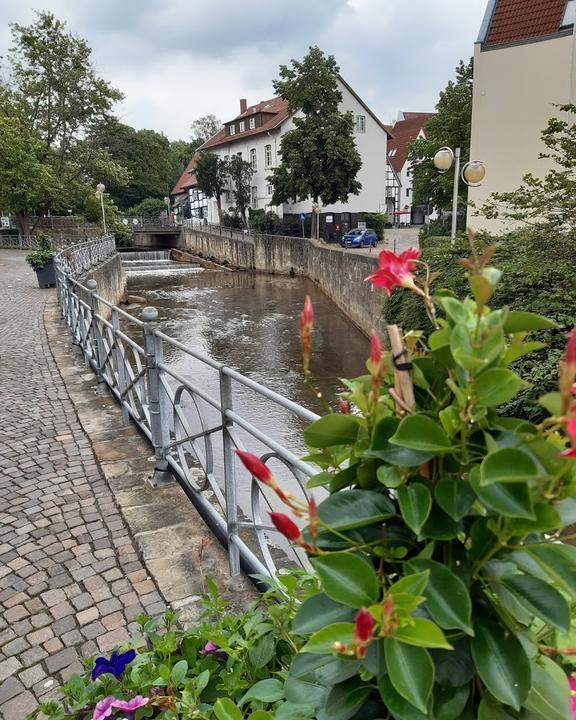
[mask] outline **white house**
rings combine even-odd
[[[275,211],[279,216],[307,214],[312,212],[312,200],[272,207],[271,203],[272,189],[269,179],[272,169],[280,164],[280,145],[283,134],[294,127],[293,118],[288,111],[287,102],[280,98],[273,98],[249,107],[244,99],[240,100],[240,114],[224,124],[224,128],[204,144],[199,150],[215,152],[225,159],[237,154],[251,163],[253,171],[251,208]],[[388,133],[384,125],[340,76],[339,83],[343,98],[341,105],[342,111],[351,111],[354,117],[356,145],[362,159],[362,166],[357,177],[362,186],[358,195],[350,195],[347,203],[337,203],[321,208],[321,224],[325,237],[330,238],[354,226],[361,218],[363,213],[383,212],[386,208],[386,160]],[[208,222],[217,222],[216,202],[212,198],[208,205]],[[223,208],[228,209],[234,205],[232,193],[228,191],[223,199]]]
[[[395,223],[416,224],[421,224],[425,222],[427,206],[414,206],[413,199],[412,163],[407,157],[409,146],[411,142],[417,139],[426,137],[425,128],[428,121],[435,113],[401,112],[397,121],[389,130],[392,136],[388,143],[388,162],[392,170],[389,174],[388,195],[388,211]]]

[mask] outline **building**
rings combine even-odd
[[[555,105],[576,102],[576,48],[574,30],[576,15],[576,0],[490,0],[475,48],[474,61],[474,85],[470,157],[485,164],[486,176],[481,186],[470,188],[469,199],[476,207],[481,206],[493,192],[513,191],[521,185],[523,176],[529,172],[542,177],[550,168],[549,162],[538,157],[545,148],[541,141],[541,133],[550,118],[561,115]],[[510,222],[484,219],[473,207],[468,210],[468,225],[496,232],[512,228]]]
[[[197,188],[197,180],[194,172],[196,164],[201,156],[200,152],[195,152],[194,156],[185,169],[170,194],[172,207],[177,214],[181,217],[189,217],[203,219],[207,217],[208,205],[208,200],[204,194]]]
[[[401,112],[397,121],[389,130],[392,136],[388,144],[388,159],[389,169],[388,174],[387,211],[392,221],[396,224],[424,224],[428,213],[428,206],[413,206],[412,164],[407,157],[410,143],[417,139],[426,137],[425,128],[428,121],[435,113]]]
[[[214,152],[226,159],[237,153],[253,165],[251,208],[276,212],[280,217],[289,216],[298,217],[312,212],[312,200],[275,206],[271,206],[272,188],[269,179],[272,169],[280,164],[280,145],[283,134],[294,128],[293,118],[288,111],[287,102],[278,97],[249,106],[245,99],[240,100],[240,114],[225,123],[223,129],[201,146],[200,150]],[[386,205],[386,158],[388,134],[384,125],[340,76],[339,83],[343,98],[341,106],[342,111],[351,111],[354,117],[356,145],[362,159],[362,166],[357,177],[363,187],[358,195],[350,195],[347,203],[339,203],[321,208],[321,231],[326,239],[332,239],[354,226],[362,218],[364,213],[385,211]],[[216,203],[213,199],[208,202],[208,218],[210,222],[217,222]],[[223,209],[228,210],[235,202],[230,188],[222,199]]]

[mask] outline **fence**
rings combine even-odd
[[[0,233],[0,248],[7,249],[19,249],[32,250],[37,247],[38,240],[38,236],[21,236],[9,235]],[[78,237],[63,237],[57,238],[49,237],[50,245],[53,250],[59,250],[79,243]]]
[[[250,449],[266,448],[258,453],[264,462],[277,464],[294,478],[302,496],[306,498],[305,481],[317,471],[244,417],[240,408],[235,406],[234,392],[238,387],[253,392],[308,423],[317,419],[317,415],[230,368],[166,335],[156,323],[158,313],[154,307],[144,308],[141,321],[99,296],[94,279],[81,284],[76,276],[101,262],[111,252],[110,237],[62,250],[55,259],[59,304],[73,342],[80,348],[87,364],[94,370],[101,385],[107,386],[121,406],[124,420],[132,419],[155,448],[155,483],[163,482],[168,474],[174,476],[207,524],[228,549],[230,573],[236,576],[242,566],[247,572],[270,576],[276,573],[278,558],[285,562],[288,553],[302,565],[305,561],[301,554],[289,548],[274,528],[263,521],[263,510],[273,508],[275,496],[251,477],[249,485],[249,507],[239,512],[239,462],[233,448],[245,449],[239,431],[250,440]],[[218,377],[218,397],[211,396],[197,383],[180,375],[164,359],[166,350],[184,354],[209,367]],[[98,310],[108,308],[107,319]]]
[[[195,218],[190,219],[183,219],[182,226],[203,234],[250,242],[254,234],[253,230],[242,230],[216,225],[210,224]]]

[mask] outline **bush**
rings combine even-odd
[[[46,235],[41,233],[37,237],[37,248],[26,255],[26,260],[34,270],[39,270],[43,268],[54,258],[55,254],[51,246],[51,239]]]
[[[389,220],[389,217],[387,213],[367,213],[365,216],[365,221],[368,227],[373,228],[377,235],[379,240],[382,240],[384,236],[384,229]]]
[[[129,248],[134,247],[134,238],[133,231],[130,226],[120,222],[114,222],[111,231],[113,232],[115,240],[115,244],[117,248]]]
[[[155,221],[166,214],[167,206],[163,199],[153,198],[146,198],[137,205],[126,211],[126,215],[130,217],[141,217],[145,220],[151,220]]]
[[[244,225],[241,214],[234,208],[232,208],[228,211],[222,211],[222,226],[235,229],[244,229]]]
[[[548,237],[525,231],[517,231],[499,239],[486,235],[477,238],[480,249],[496,240],[498,246],[494,259],[503,272],[502,280],[495,291],[494,302],[515,309],[542,313],[557,323],[558,328],[540,331],[535,338],[546,343],[546,348],[537,353],[520,358],[513,367],[530,385],[502,407],[503,413],[536,422],[544,419],[545,411],[537,402],[539,395],[553,390],[557,382],[557,369],[567,333],[573,325],[576,314],[576,284],[574,280],[573,264],[576,253],[576,238],[569,236]],[[452,290],[457,296],[463,296],[467,290],[466,278],[458,261],[468,253],[467,242],[463,236],[459,236],[455,248],[451,248],[449,238],[429,237],[423,244],[423,260],[430,264],[431,269],[441,273],[436,285]],[[422,305],[414,295],[407,293],[396,293],[385,303],[384,314],[386,322],[394,322],[404,328],[431,328],[430,324]]]

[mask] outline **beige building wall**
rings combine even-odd
[[[474,91],[470,158],[485,162],[486,176],[481,186],[469,189],[469,201],[481,206],[493,192],[512,191],[520,186],[524,175],[529,172],[542,177],[551,165],[537,156],[545,149],[539,136],[550,118],[560,114],[554,105],[574,102],[574,65],[573,35],[564,34],[550,39],[481,51],[481,44],[475,45]],[[496,233],[513,229],[512,221],[490,220],[476,214],[473,207],[468,208],[468,225],[476,229],[484,229]]]

